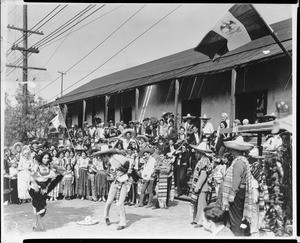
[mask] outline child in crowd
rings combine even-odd
[[[65,173],[64,174],[63,181],[64,189],[63,193],[64,199],[69,200],[73,197],[74,193],[73,182],[74,184],[74,172],[72,170],[71,164],[67,164]]]

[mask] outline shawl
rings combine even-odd
[[[222,209],[225,210],[229,210],[229,202],[233,202],[234,201],[235,193],[232,188],[233,176],[233,168],[234,164],[238,161],[240,161],[244,162],[246,166],[245,177],[246,186],[245,189],[245,197],[243,215],[243,219],[247,219],[250,223],[250,219],[252,215],[253,201],[253,194],[251,188],[251,172],[249,163],[247,159],[243,156],[238,156],[233,160],[232,164],[227,170],[224,178],[222,192],[221,196],[222,204]]]
[[[210,162],[209,158],[204,155],[203,155],[199,161],[198,162],[194,170],[192,182],[191,200],[192,205],[193,204],[196,204],[198,197],[198,195],[200,191],[197,193],[194,192],[194,190],[198,181],[199,175],[200,177],[201,170],[206,169]],[[205,181],[204,184],[206,181],[205,179]]]

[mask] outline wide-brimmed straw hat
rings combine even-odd
[[[12,147],[15,152],[17,146],[20,146],[21,150],[23,146],[24,145],[20,142],[16,142],[13,146],[14,147]]]
[[[188,113],[187,115],[182,117],[184,119],[194,119],[197,117],[193,116],[192,116]]]
[[[147,136],[143,135],[139,135],[135,138],[139,140],[142,138],[147,142],[149,140]]]
[[[80,225],[88,226],[90,225],[94,225],[100,222],[96,219],[90,216],[86,216],[84,220],[82,221],[77,221],[77,224]]]
[[[119,150],[115,148],[110,148],[102,150],[101,150],[94,153],[91,155],[96,156],[108,154],[119,154]]]
[[[153,154],[155,151],[155,149],[147,146],[147,147],[144,148],[139,151],[139,156],[142,157],[145,152],[147,152],[151,154]]]
[[[100,151],[100,148],[92,148],[88,150],[87,149],[87,153],[91,155],[96,152]]]
[[[133,129],[126,129],[122,132],[121,136],[125,137],[127,133],[130,133],[132,137],[135,133],[135,130]]]
[[[213,151],[209,148],[207,143],[206,142],[202,142],[197,145],[191,145],[189,146],[196,150],[202,153],[212,153]]]
[[[266,156],[261,156],[259,155],[259,151],[257,147],[253,147],[255,148],[251,149],[248,155],[253,158],[256,159],[264,159],[265,157]]]
[[[204,113],[203,117],[198,117],[202,120],[208,120],[212,118],[207,117],[206,113],[205,115]]]
[[[228,141],[224,141],[224,144],[226,148],[242,151],[246,151],[250,150],[254,148],[254,145],[250,143],[244,142],[244,140],[242,136],[238,136],[235,140]]]

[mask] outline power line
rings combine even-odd
[[[83,60],[87,57],[101,45],[115,33],[127,23],[131,19],[147,5],[144,5],[139,9],[124,22],[115,30],[107,37],[95,47],[89,52],[73,65],[65,72],[68,72]],[[46,88],[52,84],[52,83],[57,80],[54,80],[47,85],[38,92],[35,95],[39,93]]]
[[[70,34],[71,33],[73,29],[72,29],[71,29],[67,36],[65,36],[65,38],[63,40],[53,53],[44,65],[43,67],[45,67],[48,63],[58,50],[66,39]],[[36,74],[35,78],[39,75],[41,71],[39,71],[37,75]],[[76,26],[72,27],[74,28]],[[79,18],[78,21],[80,20]]]
[[[124,5],[121,5],[117,7],[102,15],[98,17],[93,20],[82,26],[77,29],[74,30],[70,33],[72,34],[86,26],[95,21],[103,17],[119,8],[123,6]],[[53,44],[63,38],[65,37],[63,35],[62,37],[56,40],[49,44],[42,47],[41,49],[45,48]]]
[[[61,31],[69,25],[74,21],[83,15],[88,11],[95,6],[94,4],[94,6],[90,4],[90,5],[82,10],[77,14],[70,19],[58,28],[52,32],[44,38],[32,45],[32,47],[39,47],[43,44],[40,44],[46,41],[51,38],[59,32]]]
[[[150,27],[134,39],[130,42],[124,47],[107,60],[106,61],[91,72],[76,82],[65,89],[63,90],[65,91],[69,89],[84,79],[89,76],[100,68],[115,57],[116,56],[122,51],[127,48],[127,47],[133,43],[147,32],[163,20],[175,11],[183,5],[180,5],[171,11],[166,15]],[[60,94],[58,94],[51,98],[52,99],[47,100],[47,102],[58,96]]]
[[[46,44],[52,41],[60,36],[70,29],[77,25],[83,21],[87,18],[94,14],[94,13],[98,11],[103,7],[105,6],[105,4],[103,5],[88,15],[86,16],[81,20],[77,23],[71,26],[62,33],[59,34],[51,39],[47,41],[41,45],[39,45],[39,47],[43,47]]]
[[[34,26],[29,30],[32,30],[38,25],[45,19],[55,11],[60,5],[59,5],[56,7],[42,19]],[[66,7],[67,7],[67,5],[65,6],[58,12],[54,15],[42,25],[37,28],[38,29],[45,25],[48,22],[53,18]],[[13,43],[17,45],[22,42],[24,37],[23,36],[19,38]],[[28,36],[29,37],[32,33],[29,33]],[[7,56],[12,52],[11,50],[11,52],[7,54]],[[22,17],[21,15],[20,17]]]

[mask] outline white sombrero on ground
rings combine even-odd
[[[90,216],[86,216],[84,220],[82,221],[77,221],[77,224],[80,225],[88,226],[90,225],[94,225],[100,222],[96,219]]]
[[[212,118],[207,117],[206,113],[205,115],[204,113],[203,117],[198,117],[202,120],[208,120]]]
[[[184,116],[181,118],[186,119],[195,119],[197,117],[193,116],[191,116],[188,112],[187,116]]]
[[[212,153],[213,151],[209,148],[207,143],[206,142],[202,142],[197,145],[190,145],[192,148],[202,153]]]
[[[253,149],[254,145],[250,143],[244,142],[244,140],[242,136],[239,136],[235,139],[237,140],[228,141],[224,141],[225,148],[226,146],[227,148],[241,151],[247,151]]]

